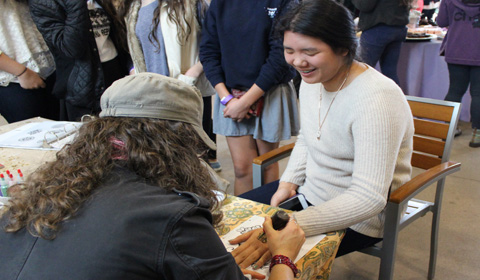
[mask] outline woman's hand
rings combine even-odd
[[[19,83],[20,81],[20,86],[25,89],[34,89],[43,88],[47,87],[43,79],[35,72],[27,68],[26,72],[19,76],[18,77]]]
[[[252,279],[264,279],[266,278],[265,275],[262,274],[257,272],[245,269],[241,269],[243,274],[248,274],[252,276]]]
[[[293,196],[296,195],[296,191],[298,187],[298,185],[292,183],[286,182],[280,182],[277,190],[273,196],[272,196],[270,204],[272,206],[277,206],[284,201]]]
[[[229,241],[232,244],[236,244],[243,243],[233,251],[232,250],[232,254],[236,262],[241,268],[245,268],[255,263],[254,268],[261,267],[266,262],[271,259],[271,255],[268,249],[268,245],[259,240],[258,237],[264,231],[261,229],[257,229],[248,232],[241,235],[236,238]]]
[[[239,122],[243,120],[244,118],[248,119],[251,117],[248,113],[250,109],[251,105],[247,104],[240,99],[234,98],[228,102],[223,111],[224,118],[225,117],[231,118],[234,120]]]
[[[298,254],[302,246],[305,241],[305,235],[302,229],[298,226],[293,218],[290,219],[285,228],[279,231],[275,230],[272,225],[271,217],[267,216],[263,225],[263,228],[267,237],[268,243],[267,241],[268,247],[272,255],[283,255],[289,257],[293,262]]]

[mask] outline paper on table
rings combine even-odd
[[[75,133],[82,124],[83,123],[77,122],[49,121],[45,121],[43,122],[38,122],[26,124],[13,130],[0,135],[0,147],[31,149],[54,150],[60,150],[65,144],[70,142],[75,135]],[[48,143],[47,147],[44,146],[44,142]]]
[[[231,245],[228,241],[244,233],[258,228],[262,228],[262,225],[265,219],[262,217],[255,215],[232,230],[228,233],[224,235],[221,239],[228,252],[232,252],[239,245]],[[322,235],[311,236],[306,238],[306,240],[294,262],[296,263],[299,260],[307,253],[327,235],[321,234]],[[266,275],[268,280],[269,270],[269,262],[255,271]],[[246,269],[253,270],[251,266]]]

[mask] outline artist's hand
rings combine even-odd
[[[247,104],[241,99],[233,98],[228,102],[223,111],[223,112],[224,117],[232,118],[234,120],[240,122],[245,118],[248,119],[251,117],[248,113],[250,110],[250,106],[252,105]]]
[[[292,183],[286,182],[281,181],[277,190],[273,196],[272,196],[270,204],[272,206],[277,206],[284,201],[293,196],[296,195],[296,191],[298,187],[298,185]]]
[[[298,226],[293,218],[287,223],[286,227],[279,231],[275,230],[272,225],[271,217],[267,216],[263,225],[263,228],[267,237],[269,250],[274,255],[283,255],[289,257],[293,261],[297,256],[302,246],[305,241],[305,234],[302,229]]]
[[[261,267],[266,262],[271,259],[271,255],[268,249],[268,245],[259,240],[258,237],[262,232],[263,234],[263,229],[258,229],[247,232],[241,235],[236,238],[229,241],[232,244],[236,244],[243,243],[233,251],[232,250],[232,254],[236,262],[241,268],[245,268],[255,263],[254,268]]]
[[[262,274],[257,272],[245,269],[241,269],[243,274],[248,274],[252,276],[252,279],[264,279],[266,278],[265,275]]]
[[[19,76],[18,79],[20,83],[20,86],[25,89],[34,89],[43,88],[47,87],[43,79],[35,72],[27,68],[26,72]]]

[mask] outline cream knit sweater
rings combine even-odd
[[[320,112],[322,121],[335,93],[326,91],[321,84],[310,84],[302,83],[300,93],[301,131],[281,181],[291,182],[300,185],[299,192],[304,194],[309,202],[316,205],[293,215],[307,236],[350,227],[357,232],[373,237],[383,237],[384,210],[390,187],[393,191],[411,178],[411,159],[414,128],[410,108],[400,88],[391,80],[370,67],[344,89],[339,92],[321,129],[321,139],[317,140],[316,136],[319,126],[319,95],[323,94]]]

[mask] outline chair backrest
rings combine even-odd
[[[414,124],[415,130],[412,160],[412,166],[423,169],[427,169],[449,160],[451,148],[460,113],[460,103],[410,96],[406,96],[408,101],[414,118]]]
[[[376,256],[381,258],[379,279],[393,279],[393,273],[397,243],[399,231],[407,226],[417,219],[424,216],[428,212],[433,212],[430,246],[430,254],[428,278],[434,279],[438,239],[439,219],[446,176],[460,170],[460,164],[448,161],[459,117],[461,104],[459,103],[411,96],[407,96],[414,120],[415,132],[413,142],[412,166],[426,170],[396,190],[390,195],[386,208],[383,243],[364,249],[360,252]],[[434,202],[420,200],[413,197],[431,185],[435,185],[435,198]]]

